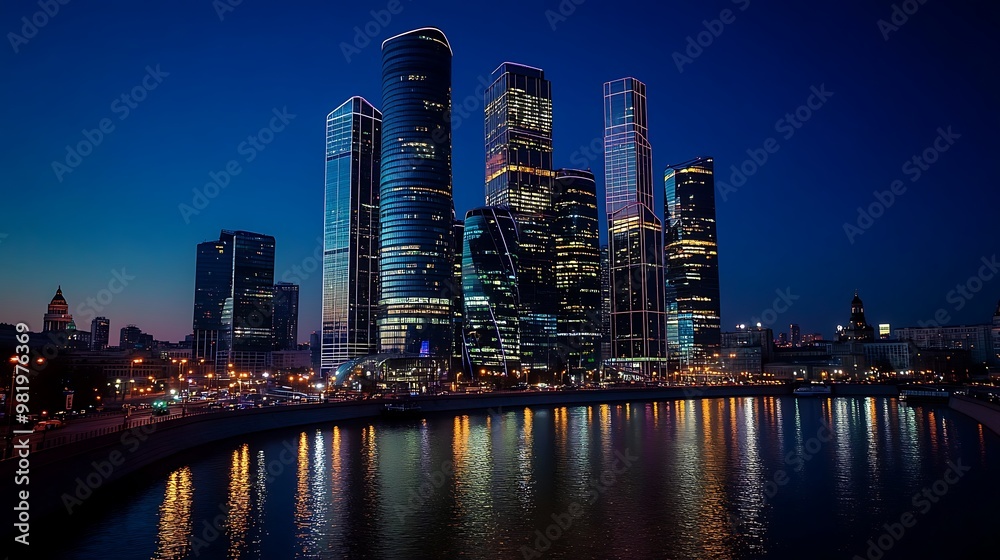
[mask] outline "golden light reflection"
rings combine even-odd
[[[189,467],[185,466],[173,472],[168,476],[165,493],[164,500],[159,509],[160,518],[158,527],[157,544],[154,560],[162,560],[186,558],[188,554],[190,536],[192,529],[192,512],[193,490],[192,473]]]
[[[240,558],[244,550],[248,528],[248,517],[250,506],[250,472],[249,447],[246,443],[239,448],[233,451],[231,458],[230,473],[228,490],[226,532],[229,539],[229,545],[228,554],[229,558]]]
[[[311,514],[309,506],[310,497],[308,480],[309,472],[309,447],[306,432],[301,432],[299,439],[297,453],[296,478],[296,489],[294,501],[294,522],[298,530],[297,537],[302,540],[306,535],[305,531],[310,522]]]

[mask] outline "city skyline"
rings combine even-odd
[[[732,71],[753,25],[773,14],[752,5],[708,48],[680,71],[639,54],[632,60],[604,60],[596,55],[593,75],[573,76],[556,58],[568,48],[578,52],[584,41],[558,46],[559,31],[576,27],[573,37],[615,18],[602,7],[587,4],[553,30],[539,8],[535,25],[552,47],[550,53],[515,45],[481,45],[450,16],[438,23],[455,46],[454,96],[457,102],[473,99],[456,131],[456,178],[456,212],[481,204],[482,191],[474,186],[483,169],[476,148],[463,148],[481,134],[482,102],[474,94],[496,64],[509,59],[544,68],[554,90],[554,167],[588,165],[599,178],[602,159],[582,148],[599,135],[599,83],[618,75],[632,74],[649,84],[654,170],[693,153],[713,153],[717,169],[717,187],[724,329],[768,315],[779,292],[795,296],[793,305],[772,324],[776,331],[790,321],[832,337],[833,328],[844,321],[840,296],[859,288],[869,303],[870,322],[909,326],[944,316],[950,325],[987,322],[998,288],[989,282],[967,283],[993,261],[983,208],[949,199],[942,204],[929,193],[951,181],[982,185],[976,167],[988,145],[972,116],[981,107],[975,72],[960,73],[950,88],[973,95],[965,107],[940,108],[950,92],[933,85],[922,95],[938,103],[904,96],[880,119],[858,106],[857,88],[874,81],[890,92],[889,80],[915,81],[905,64],[876,79],[865,65],[854,83],[834,82],[836,65],[827,62],[803,78],[781,77],[771,88],[753,83],[747,98],[709,93],[700,105],[690,91],[720,64]],[[66,217],[72,229],[86,216],[108,215],[113,231],[99,223],[85,246],[72,238],[56,245],[41,235],[48,258],[27,257],[38,245],[17,232],[32,230],[20,215],[4,226],[0,252],[11,258],[26,257],[34,270],[30,284],[8,276],[0,281],[6,293],[19,295],[5,300],[3,322],[40,321],[37,310],[61,283],[81,330],[97,315],[110,318],[113,328],[135,323],[161,340],[181,340],[189,331],[182,303],[192,299],[194,270],[189,247],[225,227],[273,234],[280,244],[274,279],[302,283],[300,336],[319,328],[319,272],[312,261],[321,233],[317,205],[316,122],[341,100],[357,93],[377,100],[378,43],[396,33],[420,25],[425,18],[404,9],[359,53],[340,59],[340,44],[354,41],[351,28],[329,40],[328,51],[343,63],[338,72],[355,76],[348,84],[324,89],[317,109],[298,110],[299,90],[270,90],[263,107],[245,100],[226,111],[192,143],[204,149],[204,157],[186,157],[163,177],[175,187],[146,192],[150,200],[136,198],[123,189],[132,182],[129,147],[175,119],[188,76],[176,71],[181,59],[140,40],[138,54],[115,57],[113,89],[84,93],[73,106],[72,121],[45,127],[51,139],[29,134],[26,141],[36,155],[17,162],[4,155],[5,182],[35,187],[15,193],[14,203],[37,204],[35,192],[65,192],[79,211]],[[50,164],[68,144],[76,145],[107,113],[108,102],[145,79],[148,97],[120,122],[121,113],[110,113],[117,127],[80,164],[57,178]],[[870,149],[859,161],[861,181],[830,183],[815,171],[834,163],[818,152],[853,156],[856,152],[830,148],[848,133],[836,124],[838,117],[873,123],[890,141],[865,144]],[[960,211],[967,220],[942,234],[949,240],[969,239],[944,256],[947,265],[925,266],[914,247],[927,246],[933,236],[915,227],[906,246],[885,245],[900,225],[934,221]],[[875,218],[860,219],[854,208],[875,206],[894,179],[913,180],[900,166],[939,139],[956,143]],[[874,25],[847,22],[861,30],[871,28],[856,48],[901,50],[927,37],[925,49],[938,48],[927,21],[915,17],[887,43]],[[5,53],[14,68],[40,61],[46,51],[75,36],[46,29],[15,53]],[[202,209],[192,202],[192,186],[202,190],[210,172],[219,177],[232,157],[242,168]],[[682,143],[670,139],[669,118],[685,126],[685,109],[702,107],[718,113],[699,116],[704,127]],[[162,256],[157,264],[137,252],[139,238],[111,235],[137,226],[135,220],[174,235],[156,235],[148,252]],[[264,16],[244,5],[219,23],[210,12],[205,23],[240,30],[265,25]],[[261,126],[274,126],[261,140],[274,138],[248,162],[238,150],[244,130],[252,132]],[[714,17],[702,7],[678,7],[680,35],[698,36],[701,20]],[[94,205],[71,192],[86,191],[106,174],[110,192],[127,194]],[[308,178],[293,178],[291,196],[266,198],[288,168],[308,168]],[[754,170],[766,140],[775,137],[780,151],[766,151],[768,161],[737,187],[730,165]],[[790,136],[775,122],[807,103],[813,112]],[[32,101],[7,91],[9,103],[46,124],[36,109],[55,92]],[[815,273],[829,258],[807,252],[817,241],[826,245],[817,254],[833,250],[839,270]],[[656,39],[664,52],[685,52],[684,36]],[[129,283],[108,302],[100,294],[118,277]],[[801,157],[815,169],[792,173],[790,159]],[[799,235],[783,235],[773,251],[764,250],[779,228]],[[69,26],[77,16],[66,10],[51,25]],[[822,31],[813,50],[789,57],[790,62],[805,60],[828,34]],[[859,222],[861,234],[846,235],[842,224]],[[361,27],[371,16],[359,8],[353,16]],[[186,204],[198,211],[184,219],[177,205]],[[951,14],[941,14],[940,26],[957,25]],[[71,83],[84,78],[75,68],[65,76]],[[313,163],[299,164],[300,144]],[[284,221],[277,216],[288,211],[304,218]],[[808,200],[795,186],[810,184]],[[754,230],[758,240],[745,239],[741,232]],[[734,101],[739,111],[720,103],[724,98]],[[737,257],[754,247],[754,258]],[[19,116],[14,129],[27,129]],[[911,281],[899,286],[897,273]],[[881,14],[872,7],[872,23]],[[822,100],[813,90],[831,94]]]

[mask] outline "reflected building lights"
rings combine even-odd
[[[190,549],[189,542],[192,529],[192,507],[194,487],[190,468],[186,466],[172,472],[168,477],[164,498],[159,510],[160,517],[158,526],[157,543],[157,549],[153,558],[157,560],[172,560],[186,558]]]

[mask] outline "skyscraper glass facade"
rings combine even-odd
[[[325,378],[343,362],[377,352],[376,324],[379,294],[379,186],[382,121],[382,114],[362,97],[352,97],[328,115],[326,134],[323,276],[323,316],[321,369]]]
[[[553,273],[555,251],[551,229],[553,220],[552,119],[551,83],[545,78],[543,70],[506,61],[493,72],[493,82],[484,94],[484,110],[486,162],[486,201],[488,205],[509,208],[517,222],[519,237],[518,273],[520,304],[521,361],[523,369],[545,373],[557,355],[554,351],[557,335],[557,295]]]
[[[666,288],[668,311],[668,342],[672,366],[680,370],[713,364],[720,345],[720,298],[713,159],[706,157],[667,167],[665,173],[665,248]]]
[[[421,28],[387,39],[382,46],[382,67],[383,127],[380,174],[380,288],[378,330],[380,351],[387,353],[427,353],[441,357],[450,356],[453,348],[453,294],[449,287],[453,273],[453,213],[451,159],[451,48],[445,35],[436,28]]]
[[[462,287],[464,305],[465,343],[473,376],[502,375],[514,378],[519,374],[520,362],[518,280],[518,234],[517,225],[511,212],[505,208],[485,207],[471,210],[466,215],[464,233],[462,267]]]
[[[295,284],[284,282],[279,282],[274,286],[272,328],[273,351],[296,350],[298,339],[297,331],[298,321],[299,286]]]
[[[663,242],[661,223],[653,211],[651,150],[648,138],[645,84],[633,78],[625,78],[604,83],[604,125],[606,209],[608,222],[609,280],[612,288],[610,325],[612,362],[623,373],[637,377],[648,378],[665,373],[666,353],[666,316],[664,311]]]
[[[590,171],[567,169],[559,169],[555,175],[553,236],[555,251],[554,269],[559,301],[557,321],[560,354],[570,371],[593,369],[596,365],[601,333],[601,290],[598,204],[595,179]]]

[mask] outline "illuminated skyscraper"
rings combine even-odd
[[[520,305],[521,364],[526,371],[546,372],[555,356],[553,352],[557,334],[557,296],[553,274],[554,248],[551,229],[553,204],[552,191],[554,173],[552,169],[552,106],[551,83],[545,79],[543,70],[506,61],[493,72],[493,82],[485,93],[486,205],[509,208],[518,224],[518,273]]]
[[[218,240],[198,244],[197,253],[193,328],[195,339],[193,358],[205,360],[205,366],[222,372],[226,363],[233,363],[237,371],[260,373],[267,368],[267,354],[272,349],[272,325],[275,240],[270,236],[245,231],[222,230]]]
[[[477,377],[486,373],[514,378],[519,374],[520,360],[518,281],[518,256],[517,225],[511,212],[505,208],[485,207],[470,210],[465,217],[462,268],[462,289],[464,305],[465,344],[473,376]]]
[[[450,356],[453,348],[453,295],[450,286],[453,273],[453,216],[451,144],[451,70],[452,50],[444,33],[434,28],[421,28],[387,39],[382,46],[382,84],[383,108],[380,189],[380,292],[378,323],[379,352],[428,354],[438,357]]]
[[[559,309],[557,320],[559,345],[561,358],[566,361],[570,371],[593,369],[596,365],[601,333],[601,274],[599,239],[599,224],[596,185],[593,174],[589,171],[566,169],[556,170],[554,197],[553,237],[555,249],[555,284],[558,291]]]
[[[666,351],[666,325],[664,309],[663,242],[661,223],[653,211],[651,150],[647,136],[645,84],[633,78],[626,78],[604,83],[604,123],[606,209],[608,221],[611,297],[611,360],[616,369],[635,377],[647,378],[665,373]]]
[[[464,293],[462,287],[462,277],[464,234],[465,224],[463,220],[454,219],[453,224],[453,275],[452,279],[453,311],[454,344],[451,365],[451,372],[455,373],[466,369],[464,343]]]
[[[665,238],[666,298],[668,317],[668,342],[673,372],[713,364],[721,342],[720,301],[713,159],[709,158],[697,158],[690,161],[667,167],[665,171],[665,194],[664,199],[666,227]]]
[[[106,349],[109,345],[110,323],[108,319],[104,317],[95,317],[91,323],[91,341],[90,350],[95,351],[101,351]]]
[[[379,295],[379,190],[382,114],[362,97],[352,97],[328,115],[326,137],[322,330],[321,369],[324,377],[347,360],[375,353],[377,349],[376,325]]]

